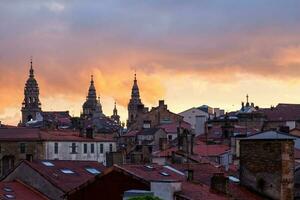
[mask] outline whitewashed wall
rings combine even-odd
[[[115,152],[116,150],[116,143],[114,142],[79,142],[53,141],[46,141],[45,144],[45,159],[50,160],[58,159],[61,160],[76,160],[97,161],[106,164],[106,152],[109,152],[110,148],[110,144],[112,144],[112,151]],[[72,153],[71,150],[72,143],[75,143],[77,147],[76,150],[77,153]],[[55,152],[55,143],[58,143],[58,152],[56,155]],[[87,153],[84,153],[84,144],[87,144]],[[91,153],[91,144],[94,144],[94,153]],[[100,145],[103,144],[103,153],[100,153]]]

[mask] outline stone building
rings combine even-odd
[[[70,160],[93,161],[106,164],[106,154],[112,152],[116,152],[117,148],[116,142],[112,134],[108,134],[86,135],[82,136],[78,131],[56,131],[48,130],[48,131],[30,128],[0,128],[0,176],[4,174],[22,160],[27,160],[29,161],[41,159],[47,159],[52,160],[56,159],[61,160]]]
[[[39,98],[39,89],[38,84],[34,76],[34,70],[32,64],[32,59],[30,63],[29,77],[26,82],[24,90],[24,100],[23,100],[21,112],[22,112],[22,123],[24,126],[27,122],[37,120],[38,117],[41,116],[41,104]]]
[[[112,114],[111,119],[117,123],[118,124],[120,124],[120,116],[118,115],[118,111],[116,106],[116,102],[114,103],[113,116]]]
[[[240,181],[241,185],[245,186],[263,195],[272,199],[289,200],[294,199],[294,137],[275,131],[266,131],[240,140]]]
[[[80,131],[83,135],[84,134],[89,131],[91,131],[94,133],[119,133],[122,129],[121,125],[115,120],[120,118],[118,118],[116,107],[114,113],[114,118],[106,117],[102,111],[102,107],[99,96],[97,100],[97,96],[93,78],[92,74],[90,84],[87,97],[82,107],[83,111],[78,122],[77,122],[76,126],[79,127]]]
[[[68,111],[42,111],[41,104],[39,98],[39,87],[34,75],[34,71],[32,63],[32,59],[30,63],[29,77],[25,83],[24,94],[24,99],[22,105],[21,111],[22,115],[22,119],[20,122],[19,126],[25,126],[33,128],[41,128],[41,127],[49,129],[54,129],[63,128],[63,129],[72,127],[71,118]]]
[[[144,105],[141,100],[140,95],[139,88],[137,82],[136,75],[135,73],[134,80],[134,81],[131,94],[131,98],[128,104],[128,116],[127,125],[127,129],[131,129],[132,124],[136,123],[136,122],[140,115],[147,112],[149,108],[145,108]]]
[[[167,106],[164,102],[164,100],[160,100],[158,106],[153,108],[148,112],[139,115],[135,120],[135,121],[130,127],[131,130],[140,130],[144,128],[155,128],[161,125],[166,124],[178,123],[182,121],[183,121],[183,117],[168,110]]]
[[[0,131],[0,177],[22,160],[26,160],[30,161],[34,159],[44,159],[44,152],[43,143],[40,138],[39,129],[17,128],[2,128]]]
[[[85,118],[93,117],[98,116],[104,116],[102,111],[102,107],[99,96],[97,100],[97,96],[96,91],[94,84],[93,76],[92,74],[90,84],[87,97],[86,96],[86,100],[84,103],[82,107],[83,109],[82,117]]]

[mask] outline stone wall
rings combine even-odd
[[[256,191],[274,199],[293,199],[294,165],[294,152],[293,148],[294,144],[292,140],[240,140],[240,176],[241,184],[246,186]]]

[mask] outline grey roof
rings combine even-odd
[[[293,140],[297,138],[293,136],[288,134],[277,131],[266,131],[264,132],[258,133],[254,135],[250,136],[246,138],[241,139],[244,140],[268,140],[272,139],[279,140]]]

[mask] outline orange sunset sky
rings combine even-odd
[[[227,111],[239,109],[241,101],[245,101],[246,94],[250,95],[250,101],[261,107],[268,107],[280,102],[291,103],[300,103],[300,1],[286,0],[253,0],[249,1],[231,0],[211,0],[183,1],[179,0],[151,1],[116,0],[62,1],[15,0],[17,1],[0,1],[0,120],[6,124],[17,124],[21,116],[20,112],[25,81],[28,77],[31,56],[33,56],[33,65],[40,88],[40,97],[43,110],[69,110],[72,115],[78,116],[88,91],[90,75],[94,75],[97,92],[100,96],[104,113],[110,117],[115,99],[122,121],[126,120],[128,103],[132,85],[134,71],[136,70],[143,103],[149,107],[156,106],[159,99],[165,99],[171,111],[178,112],[203,104],[223,108]]]

